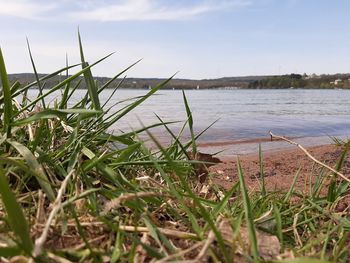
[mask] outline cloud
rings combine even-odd
[[[250,5],[253,0],[211,0],[177,1],[147,0],[48,0],[0,0],[0,15],[18,17],[27,19],[54,20],[93,21],[157,21],[161,20],[166,21],[183,20],[192,18],[202,14]]]
[[[102,21],[134,21],[157,20],[180,20],[189,19],[205,13],[213,12],[223,10],[229,8],[249,5],[251,1],[245,0],[198,1],[194,4],[178,5],[164,5],[165,1],[147,0],[124,0],[117,3],[106,3],[102,4],[99,2],[94,6],[90,4],[89,9],[75,11],[70,13],[70,16],[79,20]]]
[[[42,15],[47,14],[47,12],[54,10],[57,6],[57,4],[53,3],[43,2],[24,0],[10,0],[12,1],[4,0],[0,0],[0,15],[9,16],[19,17],[29,19],[38,19],[42,18]]]

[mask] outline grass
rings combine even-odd
[[[250,192],[245,185],[244,167],[238,162],[239,181],[227,192],[210,183],[200,184],[194,169],[202,162],[190,158],[188,151],[197,152],[196,141],[200,135],[194,133],[194,121],[185,93],[183,93],[184,106],[188,119],[178,135],[174,134],[166,123],[158,116],[159,123],[139,130],[112,135],[108,129],[168,83],[170,79],[154,87],[145,95],[130,101],[128,105],[117,111],[106,108],[106,103],[98,96],[107,88],[119,88],[123,81],[119,79],[130,67],[114,76],[121,82],[110,81],[98,87],[92,76],[91,68],[106,59],[109,55],[90,65],[85,61],[82,42],[79,34],[81,64],[66,67],[39,79],[28,43],[30,57],[37,80],[27,85],[8,82],[3,55],[0,50],[0,69],[2,84],[1,102],[0,167],[0,191],[2,203],[0,213],[0,258],[5,262],[15,257],[35,262],[168,262],[174,261],[202,262],[255,262],[264,261],[287,262],[349,262],[349,235],[350,223],[348,214],[336,211],[337,204],[349,194],[349,183],[334,177],[327,185],[328,171],[322,170],[309,193],[300,193],[294,189],[299,170],[288,192],[272,192],[265,188],[262,152],[259,148],[261,190]],[[80,83],[74,80],[83,75],[88,89],[85,95],[72,107],[71,99]],[[163,126],[173,140],[168,146],[159,143],[151,130]],[[25,94],[36,85],[40,90],[38,96],[31,100],[25,96],[22,101],[18,101],[18,94]],[[62,94],[53,105],[45,105],[45,97],[59,89]],[[67,74],[60,83],[52,87],[45,86],[45,81],[62,73]],[[147,132],[157,149],[149,149],[139,137],[141,132]],[[349,148],[346,142],[338,142],[345,149],[335,169],[340,171]],[[191,135],[190,142],[180,142],[181,134],[187,125]],[[83,68],[71,76],[68,71],[79,66]],[[327,193],[321,196],[321,188],[327,188]],[[265,244],[270,244],[270,251],[266,248]]]

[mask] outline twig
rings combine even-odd
[[[179,238],[188,239],[196,239],[198,238],[196,234],[180,231],[163,228],[157,228],[158,231],[165,235]],[[120,225],[119,228],[120,230],[128,232],[133,232],[148,233],[149,231],[147,227],[127,226]]]
[[[350,179],[338,171],[327,165],[318,160],[314,157],[301,145],[300,144],[286,138],[282,136],[274,135],[271,131],[269,132],[271,136],[285,141],[291,144],[295,145],[299,148],[312,160],[318,164],[333,172],[335,174],[339,176],[343,179],[348,182],[350,182]]]
[[[156,263],[165,263],[171,260],[175,259],[179,257],[181,257],[195,249],[196,249],[203,245],[205,241],[201,241],[188,248],[184,250],[179,251],[179,252],[168,256],[162,259],[155,262]]]
[[[40,237],[35,240],[35,244],[34,251],[33,253],[35,257],[41,255],[42,253],[42,247],[45,242],[47,238],[49,229],[52,222],[54,218],[58,212],[61,208],[61,200],[64,193],[69,180],[76,170],[72,169],[71,171],[66,177],[63,181],[59,190],[57,194],[57,196],[53,204],[53,208],[46,223],[44,227],[44,229]]]
[[[168,236],[185,239],[192,239],[197,240],[198,238],[197,234],[174,230],[163,228],[157,228],[158,231],[167,236]],[[119,230],[127,232],[149,233],[149,229],[147,227],[135,226],[131,226],[119,225]],[[105,226],[105,222],[81,222],[80,225],[84,227],[93,226],[101,226],[101,227]],[[70,227],[76,227],[76,223],[72,223],[68,222],[65,226]],[[37,225],[40,226],[40,224]]]
[[[214,242],[216,238],[214,232],[211,230],[209,233],[209,234],[205,243],[198,255],[197,254],[196,260],[199,262],[204,258],[209,248],[213,242]]]
[[[304,246],[303,245],[302,240],[301,242],[300,236],[297,230],[297,224],[299,215],[299,211],[297,214],[295,214],[293,221],[293,231],[295,239],[296,239],[296,243],[299,244],[300,247]]]
[[[216,239],[216,237],[213,230],[210,230],[209,234],[208,235],[205,243],[198,255],[197,254],[196,260],[199,262],[201,262],[206,255],[208,250],[212,244]],[[225,220],[222,220],[222,216],[219,216],[216,221],[216,224],[220,223],[219,224],[218,229],[222,229],[224,226],[226,222]]]
[[[100,241],[104,239],[105,237],[106,239],[106,235],[102,235],[88,241],[89,245],[90,245],[97,242],[98,241]],[[80,244],[79,244],[74,247],[73,246],[73,250],[78,251],[76,250],[84,249],[82,248],[86,247],[87,244],[84,242]]]
[[[147,253],[144,248],[142,244],[149,245],[150,241],[149,243],[148,237],[148,233],[143,233],[142,237],[140,241],[142,242],[137,246],[135,255],[133,261],[133,262],[137,262],[141,263],[145,262],[146,256],[147,258]]]

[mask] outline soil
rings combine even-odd
[[[287,149],[282,151],[268,152],[263,154],[264,181],[267,189],[271,191],[288,191],[295,175],[300,168],[300,172],[296,184],[296,189],[303,192],[309,191],[312,184],[321,170],[321,166],[315,163],[298,148],[293,149]],[[238,181],[237,170],[237,159],[233,157],[209,168],[212,175],[212,181],[228,190],[234,183]],[[242,155],[238,157],[241,163],[244,173],[246,184],[251,191],[260,189],[259,183],[260,171],[259,157],[258,154],[251,154],[247,155]],[[340,156],[342,151],[341,147],[333,145],[314,146],[306,149],[317,159],[334,168]],[[341,172],[346,176],[350,176],[350,160],[349,155],[347,155]],[[330,174],[328,170],[324,170],[325,174]]]

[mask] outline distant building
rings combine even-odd
[[[340,79],[336,79],[334,82],[335,85],[337,85],[341,82],[343,81]]]

